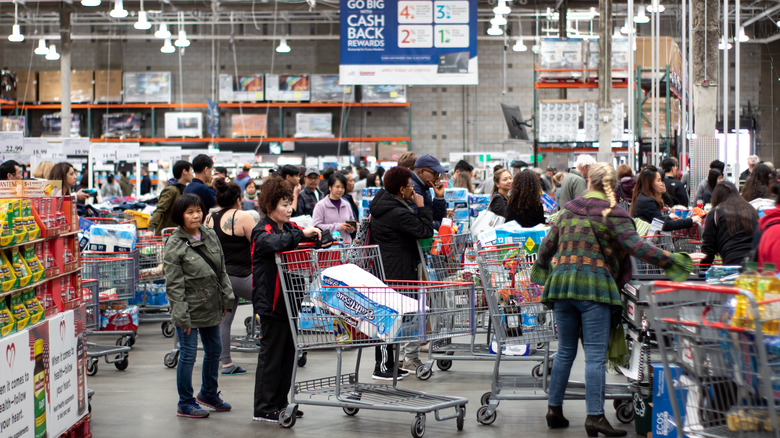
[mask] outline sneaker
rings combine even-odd
[[[231,410],[232,406],[228,403],[222,400],[219,396],[219,392],[212,396],[205,396],[201,393],[199,393],[196,399],[198,403],[209,407],[219,412],[226,412]]]
[[[299,410],[296,410],[296,418],[302,418],[304,415],[303,411]],[[279,409],[279,413],[280,412],[287,408],[286,407]]]
[[[399,378],[402,378],[408,375],[409,375],[409,371],[407,371],[401,368],[398,369],[398,374]]]
[[[376,380],[393,380],[393,374],[391,371],[385,372],[378,371],[373,373],[372,378]],[[397,377],[397,380],[402,380],[403,376],[399,373]]]
[[[177,416],[193,418],[205,418],[209,416],[209,412],[206,411],[200,407],[197,403],[193,402],[187,403],[178,403]]]
[[[418,358],[414,358],[410,360],[404,360],[404,361],[400,368],[413,372],[417,372],[416,371],[419,367],[424,365],[422,361]]]
[[[275,412],[266,413],[253,417],[253,421],[257,421],[274,423],[278,423],[280,411],[273,411]]]
[[[247,370],[235,364],[228,367],[222,367],[221,374],[224,375],[239,375],[246,374]]]

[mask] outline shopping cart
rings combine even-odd
[[[733,288],[701,284],[658,281],[654,283],[650,309],[651,318],[658,334],[662,362],[673,414],[658,418],[655,427],[669,434],[676,428],[676,436],[731,437],[779,437],[777,402],[779,398],[777,371],[780,364],[777,336],[765,335],[764,330],[777,330],[777,316],[772,308],[772,317],[761,318],[762,311],[778,304],[776,299],[757,303],[751,293]],[[734,317],[735,307],[743,306],[747,320]]]
[[[432,412],[439,421],[455,419],[458,430],[463,428],[467,398],[443,396],[398,388],[394,379],[392,384],[360,383],[358,374],[362,348],[400,342],[421,342],[469,334],[469,330],[454,329],[451,320],[469,318],[470,308],[458,309],[447,303],[453,301],[470,300],[474,291],[470,283],[440,282],[410,282],[388,281],[386,287],[372,288],[322,285],[321,273],[329,267],[351,263],[384,280],[382,264],[378,246],[367,246],[314,250],[300,250],[281,253],[276,256],[285,301],[297,351],[334,349],[336,356],[336,375],[296,382],[297,370],[293,370],[290,405],[280,413],[280,425],[288,429],[295,424],[296,412],[299,404],[339,407],[348,415],[353,416],[361,409],[416,413],[411,432],[413,437],[418,438],[424,434],[426,414]],[[346,348],[358,348],[357,361],[354,372],[342,372],[342,351]],[[323,312],[305,313],[299,311],[299,304],[305,301],[316,303]],[[331,330],[298,330],[299,325],[327,327]],[[455,409],[453,414],[443,414],[444,409]],[[397,362],[393,372],[397,376]],[[365,332],[375,335],[370,338]]]
[[[497,408],[501,400],[546,400],[550,373],[555,355],[549,344],[557,340],[556,329],[552,312],[539,302],[542,290],[530,281],[530,270],[532,265],[524,254],[519,252],[509,252],[504,249],[487,249],[478,252],[481,278],[495,335],[495,351],[503,354],[495,354],[491,390],[481,397],[481,406],[477,412],[477,421],[485,425],[493,424],[497,416]],[[517,359],[537,363],[528,375],[501,374],[501,362],[512,352],[519,355]],[[619,401],[615,405],[618,411],[627,411],[631,404],[632,395],[627,384],[606,384],[606,398]],[[584,399],[585,387],[583,383],[570,381],[567,385],[566,399]]]
[[[165,294],[165,285],[163,267],[164,245],[162,237],[140,237],[137,243],[139,282],[137,287],[136,302],[139,307],[139,322],[145,322],[160,323],[163,336],[170,338],[174,335],[175,329],[170,320],[170,307]]]

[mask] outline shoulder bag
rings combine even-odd
[[[504,224],[505,218],[496,214],[489,209],[492,201],[487,208],[480,212],[478,216],[470,228],[470,235],[476,239],[483,232],[489,229],[497,227]]]

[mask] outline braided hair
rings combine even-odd
[[[608,216],[617,203],[615,195],[615,189],[617,185],[617,177],[616,172],[612,165],[607,163],[597,163],[590,166],[588,176],[592,189],[602,191],[607,197],[609,204],[609,208],[604,210],[602,214],[605,219]]]

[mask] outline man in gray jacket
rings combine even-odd
[[[587,191],[587,177],[590,166],[597,162],[591,155],[583,154],[578,156],[575,162],[576,169],[569,171],[564,177],[561,184],[559,208],[562,209],[565,204],[577,197],[585,195]]]

